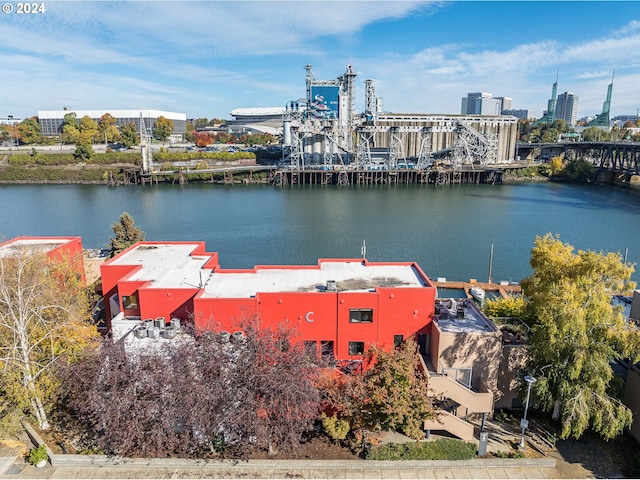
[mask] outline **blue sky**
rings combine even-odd
[[[539,117],[545,108],[558,71],[558,93],[569,91],[579,96],[579,117],[600,113],[614,69],[615,73],[611,115],[636,114],[640,106],[640,2],[554,1],[453,1],[449,2],[377,0],[329,1],[157,1],[105,2],[44,0],[45,14],[15,14],[16,0],[0,0],[13,6],[15,12],[0,14],[0,60],[1,70],[0,116],[32,117],[38,110],[95,109],[152,108],[186,113],[188,117],[227,118],[233,108],[281,106],[305,95],[305,64],[312,64],[318,78],[330,80],[344,73],[349,63],[357,70],[356,109],[361,111],[364,104],[364,79],[372,79],[386,111],[397,113],[460,113],[461,98],[469,92],[482,91],[513,98],[513,108],[527,108]]]

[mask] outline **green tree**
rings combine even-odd
[[[129,147],[137,145],[140,143],[140,138],[138,134],[136,125],[133,123],[128,123],[120,127],[120,131],[121,141],[124,146]]]
[[[37,143],[41,142],[42,138],[40,126],[35,116],[31,118],[28,118],[22,121],[17,127],[19,134],[20,141],[24,144],[30,144]]]
[[[200,127],[204,127],[208,125],[209,121],[207,118],[198,118],[194,120],[194,124],[196,128]]]
[[[145,239],[145,233],[138,227],[134,225],[134,220],[132,216],[126,212],[123,212],[120,217],[118,222],[114,222],[112,225],[112,229],[115,235],[115,237],[110,238],[110,256],[112,257],[116,255],[134,244]]]
[[[104,139],[106,143],[120,140],[120,134],[117,128],[115,118],[109,113],[103,114],[98,123],[98,134],[100,137],[100,142]]]
[[[564,173],[568,180],[580,182],[584,182],[592,180],[597,175],[597,168],[585,159],[580,158],[571,160],[564,168]]]
[[[79,124],[75,113],[71,112],[64,115],[64,121],[62,126],[62,130],[61,141],[66,144],[76,143],[80,134]]]
[[[324,378],[321,386],[327,406],[335,413],[331,418],[330,431],[335,425],[340,425],[340,429],[344,428],[344,422],[348,423],[352,432],[365,428],[396,429],[415,439],[424,438],[423,421],[435,415],[428,392],[427,380],[419,369],[415,341],[409,339],[400,347],[389,352],[373,346],[367,353],[364,362],[368,367],[363,375],[346,375],[340,378]]]
[[[86,134],[80,134],[77,139],[75,146],[75,150],[73,155],[75,159],[79,162],[87,162],[91,160],[95,155],[91,141],[91,138]]]
[[[80,119],[79,126],[80,133],[91,141],[98,135],[99,131],[99,127],[97,123],[90,117],[85,115]]]
[[[163,142],[164,142],[170,137],[173,132],[174,128],[174,122],[170,119],[168,119],[163,116],[159,116],[156,120],[153,129],[154,137]]]
[[[367,407],[370,417],[374,424],[384,429],[398,429],[414,439],[421,439],[424,435],[423,425],[425,419],[433,417],[434,413],[428,391],[427,379],[419,370],[419,360],[417,356],[417,345],[413,339],[408,339],[402,346],[389,352],[376,347],[371,348],[367,353],[366,361],[375,362],[374,368],[367,373],[365,378],[369,399]]]
[[[58,382],[55,369],[65,360],[73,360],[86,348],[93,344],[98,331],[89,322],[88,298],[77,266],[82,264],[75,259],[57,258],[51,261],[46,255],[25,249],[0,259],[0,371],[0,422],[6,428],[10,422],[17,426],[24,413],[31,413],[41,429],[46,429],[50,426],[48,416],[54,404]]]
[[[196,132],[194,124],[190,122],[187,122],[185,128],[185,136],[184,134],[185,141],[190,142],[195,142]]]
[[[629,280],[635,267],[623,263],[619,254],[582,251],[575,253],[572,245],[564,244],[556,236],[548,235],[536,238],[530,262],[534,274],[521,282],[526,298],[527,320],[531,329],[529,346],[530,360],[526,370],[539,380],[533,385],[537,406],[546,412],[554,411],[552,417],[561,420],[561,438],[573,437],[579,438],[589,427],[606,439],[611,439],[630,426],[632,417],[630,410],[618,399],[610,395],[609,389],[613,376],[610,362],[619,358],[640,356],[640,332],[627,324],[621,312],[611,305],[611,295],[615,292],[629,292],[635,285]]]

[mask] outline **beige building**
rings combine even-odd
[[[517,393],[518,380],[515,375],[526,359],[526,350],[522,339],[501,330],[483,314],[477,305],[469,299],[438,299],[424,367],[428,378],[429,386],[442,412],[438,419],[425,422],[425,430],[444,430],[466,440],[474,440],[473,425],[467,421],[476,414],[485,418],[490,417],[496,408],[521,406]]]

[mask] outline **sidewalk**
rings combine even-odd
[[[557,478],[554,459],[482,459],[466,461],[420,461],[380,462],[359,460],[347,461],[309,461],[303,460],[281,461],[259,460],[243,462],[207,462],[191,460],[161,459],[144,460],[140,459],[111,465],[53,466],[49,464],[40,470],[31,465],[15,465],[0,475],[0,479],[102,479],[125,478],[138,479],[161,478],[253,478],[270,479],[274,478],[343,479],[438,478],[458,479],[469,478],[505,479],[520,478],[524,479],[533,478],[548,479]],[[5,459],[0,459],[0,465],[7,465]]]

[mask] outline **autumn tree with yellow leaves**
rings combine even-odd
[[[36,420],[39,427],[45,430],[50,426],[48,416],[54,404],[58,383],[56,369],[63,362],[72,361],[86,348],[92,344],[97,335],[96,327],[90,324],[89,298],[82,277],[75,267],[77,263],[67,258],[50,259],[47,255],[25,248],[0,259],[0,427],[19,426],[19,420],[29,414]]]
[[[626,321],[621,311],[612,305],[612,295],[616,293],[628,293],[636,286],[630,280],[634,267],[623,262],[620,254],[575,250],[573,246],[561,242],[557,236],[548,235],[536,238],[530,262],[534,274],[521,282],[526,301],[526,317],[531,329],[528,346],[530,357],[527,372],[538,380],[533,386],[537,405],[542,411],[553,412],[552,417],[561,422],[561,438],[578,438],[589,428],[606,439],[612,439],[631,425],[632,413],[611,391],[613,375],[610,362],[623,358],[630,358],[636,361],[640,355],[640,330]]]

